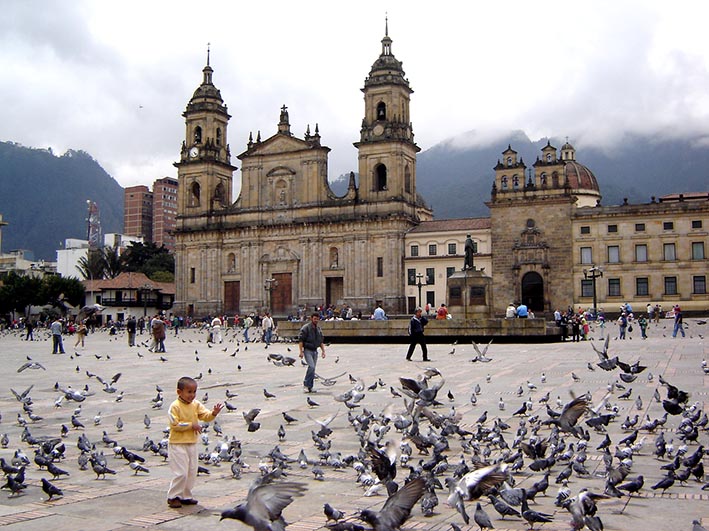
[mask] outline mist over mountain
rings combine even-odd
[[[684,139],[661,139],[636,135],[627,137],[609,150],[574,144],[577,162],[586,166],[594,173],[598,181],[604,205],[621,204],[626,197],[630,203],[647,203],[652,197],[675,193],[709,191],[709,146]],[[417,188],[432,208],[437,219],[488,216],[489,211],[484,202],[489,200],[494,176],[494,167],[509,144],[522,158],[528,168],[532,166],[549,139],[531,141],[524,132],[515,131],[493,142],[466,141],[466,137],[477,138],[473,132],[444,141],[419,154],[417,160]],[[566,140],[551,138],[550,143],[559,150]]]
[[[123,224],[123,188],[88,154],[82,151],[70,150],[60,156],[54,155],[51,150],[29,148],[13,142],[0,142],[0,213],[8,225],[2,229],[2,252],[18,249],[32,250],[35,259],[56,260],[56,250],[62,247],[66,238],[87,239],[87,199],[98,203],[103,233],[121,232]]]

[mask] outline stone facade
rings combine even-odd
[[[404,239],[407,231],[432,215],[417,199],[415,164],[417,151],[409,115],[409,98],[412,91],[400,63],[391,52],[391,39],[385,34],[381,54],[372,67],[364,85],[365,107],[357,148],[359,153],[359,182],[352,173],[346,195],[337,197],[327,183],[327,160],[329,149],[322,144],[318,126],[300,139],[291,134],[287,107],[282,107],[276,133],[267,139],[250,137],[246,150],[238,156],[242,164],[242,186],[237,202],[228,205],[234,168],[226,139],[229,116],[219,91],[214,87],[209,63],[203,71],[204,79],[185,110],[186,136],[177,168],[179,184],[176,241],[176,312],[197,315],[260,311],[270,307],[276,316],[295,314],[299,307],[311,308],[325,304],[348,305],[365,312],[379,301],[394,313],[405,311]]]

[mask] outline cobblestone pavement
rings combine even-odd
[[[273,365],[266,360],[269,352],[297,357],[297,346],[277,342],[266,350],[262,343],[238,344],[236,331],[228,330],[223,344],[207,346],[205,331],[187,330],[167,337],[165,357],[147,351],[146,336],[138,336],[140,346],[129,348],[124,335],[110,336],[104,331],[88,335],[85,348],[73,348],[73,338],[65,337],[66,355],[52,355],[47,333],[39,330],[37,341],[24,342],[18,332],[5,332],[0,338],[4,375],[0,390],[0,433],[10,439],[0,452],[8,463],[19,448],[32,459],[34,448],[19,439],[23,430],[18,421],[19,412],[33,437],[59,437],[62,424],[71,427],[71,415],[79,405],[83,429],[71,429],[65,438],[66,458],[57,464],[71,475],[53,481],[65,495],[47,502],[39,480],[52,477],[33,463],[27,467],[26,491],[21,495],[0,494],[0,527],[9,529],[106,530],[157,529],[161,530],[246,529],[239,521],[218,519],[219,512],[243,500],[267,453],[277,444],[284,453],[295,458],[302,448],[311,460],[319,458],[310,434],[319,427],[314,420],[338,413],[331,425],[332,452],[346,456],[357,452],[360,445],[349,424],[347,407],[332,398],[352,388],[348,374],[362,379],[367,387],[381,378],[385,386],[369,391],[353,413],[368,411],[393,415],[404,410],[403,399],[393,397],[389,387],[399,388],[398,376],[416,377],[428,366],[435,366],[445,378],[439,414],[447,415],[452,407],[462,415],[461,426],[476,432],[476,420],[487,410],[489,428],[497,417],[511,425],[504,438],[511,446],[520,420],[511,414],[531,395],[535,413],[546,419],[545,407],[538,400],[549,391],[551,407],[588,391],[597,405],[619,373],[586,368],[599,360],[589,342],[542,344],[492,344],[489,349],[490,363],[470,363],[475,353],[471,344],[429,345],[431,363],[404,362],[405,345],[330,344],[326,358],[319,360],[317,373],[325,378],[341,375],[332,387],[319,386],[313,398],[320,406],[308,407],[302,385],[304,368]],[[160,442],[166,423],[166,409],[174,397],[175,382],[183,374],[199,378],[198,397],[209,405],[225,400],[226,390],[239,395],[228,400],[238,410],[221,412],[218,421],[225,437],[241,439],[246,467],[240,480],[232,478],[229,462],[217,466],[205,464],[210,474],[200,474],[195,492],[201,504],[175,510],[165,504],[170,470],[163,458],[143,449],[145,438]],[[707,378],[700,365],[707,355],[706,326],[687,318],[687,338],[670,338],[671,321],[650,326],[648,340],[640,340],[638,330],[626,341],[611,339],[609,353],[631,363],[638,360],[649,368],[625,387],[634,389],[630,400],[620,400],[618,390],[608,398],[618,409],[618,418],[607,428],[613,445],[630,432],[620,429],[625,416],[639,415],[639,423],[662,416],[662,405],[652,398],[656,388],[666,397],[658,376],[691,393],[689,403],[706,410]],[[665,474],[660,468],[672,459],[657,460],[653,455],[655,434],[641,431],[637,440],[645,442],[634,460],[630,478],[643,473],[646,485],[620,514],[625,499],[602,502],[597,510],[607,530],[692,530],[692,519],[709,524],[709,494],[695,478],[673,484],[665,493],[649,489]],[[289,470],[289,479],[307,483],[308,492],[284,511],[292,531],[319,529],[325,525],[322,504],[328,502],[353,519],[359,509],[382,506],[385,496],[365,497],[352,468],[323,467],[324,481],[315,481],[311,465],[304,469],[295,465]],[[593,432],[588,447],[588,477],[571,476],[568,486],[573,496],[583,488],[603,492],[601,451],[595,450],[605,435]],[[459,514],[444,504],[448,493],[439,490],[440,503],[434,516],[425,518],[417,505],[404,529],[450,529],[451,521],[466,529]],[[107,457],[116,474],[99,480],[91,470],[79,470],[77,440],[82,431]],[[548,496],[539,496],[531,508],[554,514],[554,521],[541,526],[546,530],[570,529],[568,512],[553,505],[558,487],[553,480],[565,465],[554,465]],[[144,456],[149,473],[136,474],[101,441],[104,432],[121,445]],[[497,529],[528,529],[526,522],[513,518],[502,520],[485,498],[482,503]],[[89,395],[81,404],[65,400],[57,407],[57,385],[79,390],[88,385]],[[43,418],[32,422],[10,390],[20,393],[32,385],[33,414]],[[677,451],[682,444],[676,431],[681,417],[670,417],[661,430]],[[523,468],[514,475],[517,486],[528,487],[542,476],[530,470],[527,457]],[[261,429],[248,434],[241,412],[258,406]],[[449,463],[456,466],[462,454],[460,440],[451,436]],[[120,371],[115,393],[104,392],[102,384],[88,372],[107,380]],[[165,390],[163,409],[152,408],[157,386]],[[212,451],[221,439],[211,429],[205,451]],[[17,371],[30,358],[45,367]],[[299,421],[286,426],[281,413],[286,411]],[[403,436],[392,429],[384,437],[399,442]],[[476,385],[481,387],[474,406],[469,398]],[[284,424],[286,439],[278,442],[277,429]],[[700,431],[699,442],[707,444],[707,431]],[[410,463],[430,458],[413,454]],[[507,404],[504,412],[498,409],[500,398]],[[119,416],[125,426],[120,432],[116,426]],[[152,420],[149,429],[144,424],[145,414]],[[471,517],[476,504],[466,504]],[[263,388],[276,395],[265,399]],[[526,381],[538,387],[529,392]],[[698,447],[691,442],[687,455]],[[415,360],[422,359],[417,346]],[[643,399],[639,410],[635,398]],[[408,473],[400,469],[399,480]]]

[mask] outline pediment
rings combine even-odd
[[[303,140],[290,136],[282,134],[277,134],[264,141],[259,144],[255,144],[251,149],[243,154],[246,156],[263,156],[281,154],[301,151],[307,149],[311,149],[311,145]]]

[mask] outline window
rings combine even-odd
[[[384,266],[383,257],[377,257],[377,277],[383,277],[383,272]]]
[[[513,189],[518,189],[519,187],[519,176],[515,174],[512,178],[513,182]]]
[[[593,263],[592,258],[592,248],[590,247],[581,247],[580,250],[580,254],[581,264],[591,264]]]
[[[648,260],[647,245],[645,244],[637,244],[635,247],[635,262],[645,262]]]
[[[663,222],[663,230],[674,230],[674,223],[670,221],[671,222]]]
[[[376,186],[375,191],[387,191],[387,167],[383,164],[379,164],[375,169],[375,184]]]
[[[437,254],[437,245],[435,244],[429,244],[428,248],[428,252],[429,256],[436,256]]]
[[[419,246],[417,245],[411,245],[410,250],[410,255],[413,257],[418,257],[419,255]]]
[[[196,275],[196,271],[194,267],[190,268],[190,283],[194,284],[195,283]]]
[[[546,187],[548,179],[547,178],[547,174],[545,173],[541,173],[540,178],[540,183],[542,187]]]
[[[677,277],[673,276],[664,277],[664,285],[665,295],[677,295]]]
[[[417,285],[416,284],[416,269],[412,268],[408,269],[407,270],[407,284],[411,286]]]
[[[508,180],[507,176],[503,176],[501,179],[501,188],[502,190],[506,190],[508,187]]]
[[[638,232],[645,232],[645,223],[636,223],[635,226],[635,231]]]
[[[637,277],[636,280],[636,296],[649,296],[649,282],[647,277]]]
[[[426,294],[426,303],[430,305],[430,306],[434,308],[436,307],[435,298],[435,291],[427,291]]]
[[[616,224],[612,224],[607,226],[607,232],[610,233],[616,233],[618,232],[618,228]]]
[[[581,279],[581,297],[593,297],[593,281],[588,279]]]
[[[446,276],[447,278],[451,276],[455,273],[455,267],[447,267],[446,270]]]
[[[663,245],[663,259],[666,261],[676,261],[675,243],[667,243]]]
[[[608,278],[608,297],[617,297],[621,296],[620,282],[620,278]]]
[[[692,220],[691,224],[691,228],[694,229],[701,229],[702,227],[702,220]]]
[[[590,226],[581,226],[580,229],[580,234],[585,235],[591,234],[590,233]]]
[[[424,282],[428,285],[432,285],[435,284],[435,268],[426,268],[426,282]]]
[[[703,275],[699,276],[693,276],[693,294],[706,294],[706,276]]]
[[[609,246],[607,247],[608,255],[608,263],[619,263],[620,261],[619,246]]]
[[[449,243],[448,246],[448,253],[449,255],[453,255],[457,254],[457,244],[455,243]]]
[[[705,259],[704,244],[703,242],[692,242],[692,260],[701,260]]]

